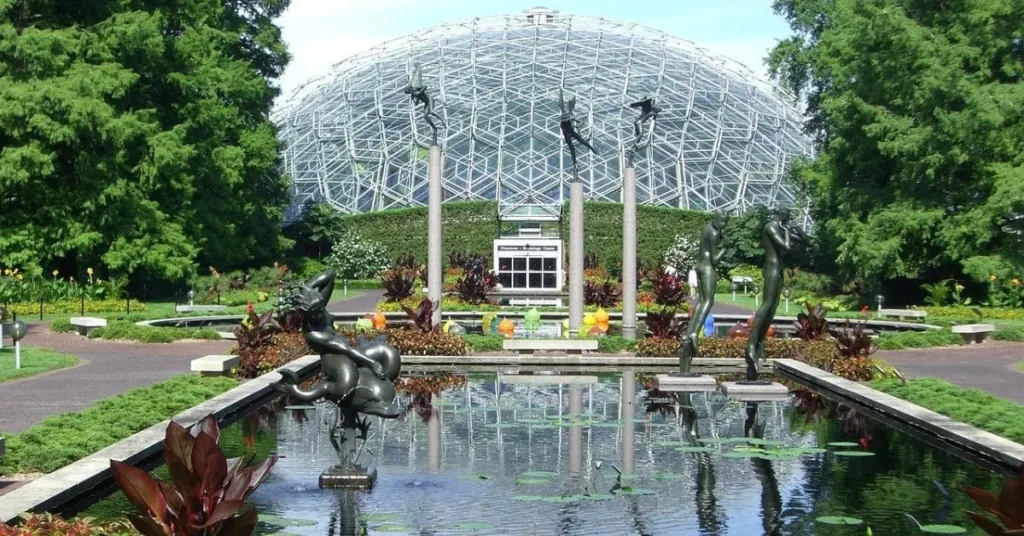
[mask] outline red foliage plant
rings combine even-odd
[[[967,513],[978,526],[988,534],[994,536],[1017,534],[1024,534],[1024,467],[1022,465],[1019,476],[1005,481],[998,497],[983,489],[972,487],[967,487],[963,490],[983,509],[996,517],[1003,526],[989,518],[979,513],[968,511]]]
[[[255,509],[251,508],[238,515],[246,499],[267,477],[278,457],[272,456],[258,464],[252,464],[252,457],[227,460],[219,445],[220,433],[215,416],[210,415],[187,429],[172,421],[167,427],[164,443],[164,457],[172,479],[171,484],[153,478],[143,470],[126,463],[110,460],[115,482],[129,501],[141,511],[144,515],[129,515],[129,521],[145,536],[240,536],[252,534],[258,519]]]

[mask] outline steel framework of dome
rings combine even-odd
[[[296,208],[308,200],[325,201],[347,214],[426,204],[427,194],[427,157],[416,141],[428,139],[427,126],[404,91],[412,65],[421,63],[425,80],[447,125],[442,131],[445,200],[498,200],[502,216],[541,219],[557,215],[567,195],[572,166],[559,133],[559,88],[578,98],[576,112],[598,153],[581,153],[579,164],[589,199],[620,202],[624,148],[632,144],[635,111],[626,104],[653,95],[662,109],[648,147],[637,157],[638,202],[670,207],[741,212],[758,205],[787,207],[795,204],[794,190],[783,182],[784,169],[794,157],[811,156],[811,143],[801,130],[802,116],[780,91],[738,63],[708,54],[694,44],[640,25],[564,14],[540,8],[521,13],[488,17],[430,28],[383,44],[336,64],[329,74],[300,88],[274,115],[284,147],[284,168],[292,180]]]

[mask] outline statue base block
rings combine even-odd
[[[741,401],[774,401],[787,400],[789,397],[789,389],[784,385],[779,383],[769,382],[724,382],[721,386],[721,390],[728,398]]]
[[[707,375],[689,375],[677,373],[673,374],[656,375],[656,385],[659,390],[667,392],[709,392],[717,390],[718,387],[715,378]]]
[[[329,489],[368,489],[373,487],[377,476],[377,470],[374,468],[364,468],[360,466],[351,466],[347,467],[335,466],[324,471],[319,478],[319,484],[320,488]]]

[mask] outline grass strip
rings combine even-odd
[[[99,401],[83,411],[51,416],[26,431],[8,436],[5,456],[0,458],[0,475],[23,473],[48,473],[85,457],[228,390],[238,385],[238,381],[232,378],[183,375],[149,386],[132,390],[117,396]]]
[[[954,333],[948,329],[933,329],[921,332],[914,332],[884,333],[879,336],[877,342],[880,350],[899,350],[913,348],[927,348],[962,345],[963,341],[961,335]]]
[[[887,379],[875,380],[870,384],[873,388],[954,419],[974,426],[1019,443],[1024,443],[1024,406],[995,396],[979,389],[963,388],[935,378],[916,378],[908,381],[906,386],[896,379]]]
[[[78,358],[70,355],[60,353],[46,348],[28,347],[21,347],[21,369],[15,369],[15,354],[13,346],[5,346],[0,352],[0,383],[15,379],[25,378],[49,371],[73,366],[78,363]]]

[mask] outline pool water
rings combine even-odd
[[[234,427],[243,427],[245,446],[269,441],[281,457],[270,478],[250,498],[261,514],[260,534],[369,534],[652,535],[865,534],[868,525],[876,535],[922,533],[906,513],[922,524],[953,524],[979,534],[965,512],[975,506],[960,488],[971,485],[998,490],[1002,477],[803,390],[786,401],[754,404],[733,402],[716,393],[676,395],[646,389],[648,379],[629,372],[598,376],[529,376],[482,374],[447,379],[448,388],[436,395],[423,392],[411,397],[411,410],[400,420],[374,422],[361,460],[377,467],[379,477],[372,491],[319,490],[318,475],[337,461],[324,424],[334,414],[327,405],[265,409]],[[834,516],[857,518],[859,526],[840,526],[827,523]]]

